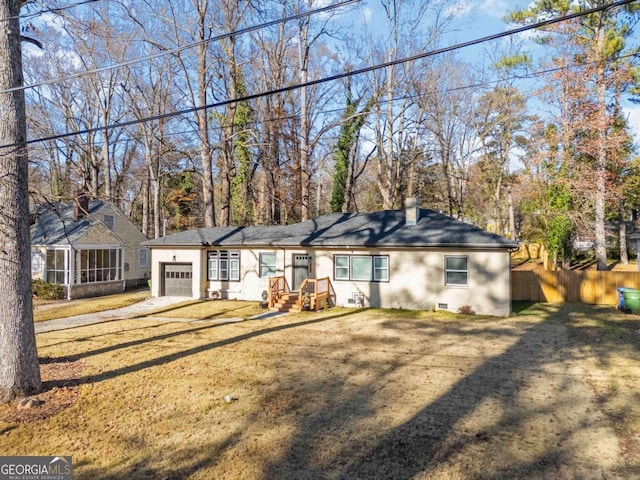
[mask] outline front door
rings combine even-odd
[[[298,291],[301,283],[309,277],[309,267],[310,259],[309,255],[303,254],[293,254],[293,290]]]

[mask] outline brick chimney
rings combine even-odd
[[[76,190],[76,197],[73,203],[73,217],[75,221],[79,220],[83,218],[88,214],[89,206],[89,196],[87,191],[83,188]]]
[[[416,197],[410,197],[405,200],[405,225],[416,225],[420,218],[420,210],[418,201]]]

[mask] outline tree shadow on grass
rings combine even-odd
[[[185,445],[173,450],[162,450],[149,443],[149,439],[141,438],[127,440],[129,451],[142,451],[146,452],[142,459],[130,463],[126,462],[104,466],[95,466],[86,461],[80,461],[74,464],[74,480],[92,480],[96,479],[107,480],[182,480],[188,478],[202,470],[207,470],[219,462],[224,453],[235,446],[241,438],[240,431],[230,435],[220,444],[209,443],[195,447]],[[105,463],[109,464],[108,458]]]
[[[329,316],[315,317],[310,320],[284,324],[252,331],[244,334],[211,342],[137,363],[113,370],[103,372],[96,375],[88,376],[77,379],[74,385],[99,382],[115,378],[119,376],[139,371],[156,366],[165,364],[204,352],[231,345],[262,336],[278,332],[330,321],[339,318],[354,315],[362,310],[354,309],[349,311]],[[91,355],[95,355],[115,350],[168,339],[223,326],[226,324],[214,324],[160,335],[123,343],[114,346],[110,346],[62,358],[68,361],[74,361]]]
[[[453,478],[589,478],[612,475],[638,475],[637,465],[598,464],[583,445],[598,435],[611,430],[607,419],[593,411],[592,393],[580,376],[569,370],[567,365],[582,360],[582,353],[567,339],[565,323],[571,306],[539,306],[546,313],[541,321],[526,319],[509,333],[505,330],[497,335],[512,335],[514,340],[501,354],[480,362],[434,400],[429,400],[407,420],[390,428],[381,423],[378,431],[369,429],[370,438],[363,438],[356,427],[359,423],[370,424],[388,405],[377,396],[387,383],[413,362],[412,368],[430,368],[429,362],[438,362],[446,355],[430,350],[426,356],[413,351],[410,358],[405,354],[390,355],[385,362],[354,365],[353,374],[368,368],[374,375],[368,382],[355,388],[346,384],[348,378],[326,383],[324,397],[314,400],[319,409],[300,417],[296,432],[289,441],[289,449],[266,469],[262,479],[300,478],[378,479]],[[479,342],[490,341],[497,331],[489,326],[478,326],[471,332],[466,324],[454,322],[445,326],[442,335],[449,335],[458,327],[460,336],[476,336]],[[429,336],[437,335],[431,330],[421,335],[416,331],[416,342],[429,342]],[[329,439],[333,432],[342,431],[332,447]],[[475,412],[489,407],[491,415],[484,417]],[[403,393],[387,402],[403,402]],[[430,387],[424,384],[426,400]],[[475,423],[469,423],[469,417],[476,415]],[[603,456],[612,453],[603,449]],[[538,378],[548,378],[548,384]]]

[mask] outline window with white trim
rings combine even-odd
[[[276,252],[266,252],[264,253],[260,253],[259,261],[260,263],[259,267],[260,269],[260,277],[271,277],[276,275]]]
[[[334,280],[345,280],[375,282],[385,282],[389,281],[389,257],[377,255],[376,256],[364,255],[334,255]]]
[[[58,249],[60,250],[47,250],[46,255],[46,281],[49,283],[55,283],[64,285],[68,284],[67,273],[67,250]]]
[[[236,251],[210,251],[208,254],[208,280],[236,281],[240,281],[240,252]]]
[[[445,284],[455,286],[468,286],[468,256],[445,256]]]

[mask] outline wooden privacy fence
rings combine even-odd
[[[566,302],[605,305],[619,305],[619,296],[618,287],[626,287],[640,290],[640,272],[622,272],[585,270],[579,271],[564,270],[560,271],[512,271],[512,300],[517,301],[554,302]]]

